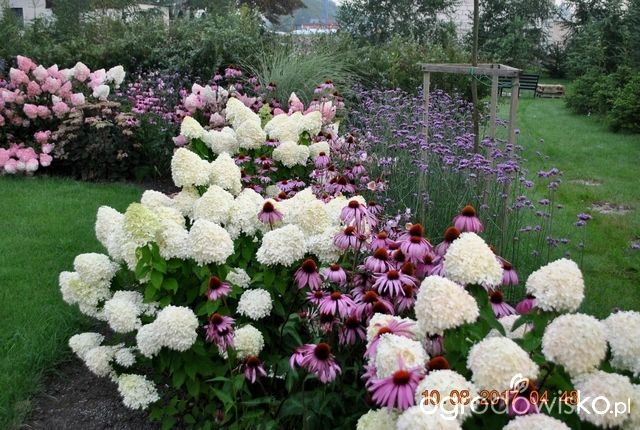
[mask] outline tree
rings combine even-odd
[[[454,0],[346,0],[338,7],[337,20],[341,27],[348,32],[368,39],[374,42],[383,42],[396,35],[403,36],[409,36],[417,40],[428,39],[438,29],[437,20],[437,14],[445,11],[453,5]]]
[[[640,69],[640,0],[629,0],[628,5],[627,14],[625,22],[626,23],[627,45],[630,63],[634,67]]]

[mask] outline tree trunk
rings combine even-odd
[[[474,152],[479,152],[479,144],[480,142],[479,129],[478,92],[477,79],[473,74],[471,84],[471,88],[473,108],[473,117],[474,141]],[[479,22],[479,0],[474,0],[473,19],[473,36],[472,57],[471,62],[474,67],[478,65],[478,44]]]

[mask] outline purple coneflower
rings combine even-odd
[[[505,260],[500,258],[499,261],[501,262],[503,269],[502,286],[516,285],[519,283],[519,279],[517,273],[513,267],[509,262]]]
[[[330,163],[330,158],[327,156],[325,152],[320,152],[316,158],[315,157],[314,163],[316,168],[321,169],[326,168]]]
[[[318,318],[320,325],[321,332],[328,333],[332,332],[335,325],[336,325],[337,321],[334,315],[329,313],[320,313]]]
[[[448,227],[444,234],[444,239],[441,243],[436,246],[434,250],[437,256],[444,257],[451,243],[459,237],[461,233],[457,228],[453,227]]]
[[[516,314],[516,310],[512,306],[505,302],[503,294],[498,290],[490,292],[489,296],[492,309],[497,318],[501,318],[509,315]]]
[[[421,279],[427,276],[432,269],[436,266],[441,259],[441,257],[430,253],[427,253],[422,260],[423,261],[418,262],[416,270],[416,276]]]
[[[341,374],[341,369],[335,360],[335,356],[332,354],[330,345],[326,343],[322,342],[316,345],[307,344],[297,350],[303,355],[300,360],[292,358],[290,362],[293,361],[310,373],[314,373],[319,380],[325,384],[334,380],[339,372]]]
[[[516,305],[516,310],[518,314],[523,315],[527,314],[532,311],[532,310],[536,305],[536,300],[534,296],[529,294],[523,300]]]
[[[388,377],[380,379],[371,379],[369,386],[369,390],[372,394],[373,401],[380,406],[384,406],[390,409],[397,408],[401,410],[405,410],[414,405],[415,399],[415,391],[422,378],[422,372],[419,368],[409,369],[405,369],[400,357],[400,369]]]
[[[410,227],[408,237],[405,236],[404,240],[400,243],[400,250],[412,261],[417,262],[421,260],[427,253],[431,251],[431,246],[427,240],[423,236],[423,227],[419,224],[415,224]]]
[[[367,222],[371,225],[375,223],[372,217],[369,213],[366,207],[356,200],[352,198],[348,203],[341,211],[340,218],[345,224],[351,224],[355,225],[358,229],[363,230]]]
[[[392,252],[390,264],[392,268],[399,269],[406,261],[406,257],[404,253],[399,249],[397,249]]]
[[[440,355],[432,358],[427,362],[426,367],[429,371],[441,370],[445,370],[450,369],[450,365],[448,361],[444,356]]]
[[[370,248],[373,252],[380,248],[388,248],[391,243],[393,243],[393,241],[392,240],[388,238],[388,233],[385,231],[381,231],[377,233],[377,234],[370,244]]]
[[[229,347],[233,345],[233,340],[234,336],[233,327],[234,319],[230,317],[221,315],[219,313],[215,313],[210,316],[208,324],[204,326],[206,333],[206,341],[216,343],[221,350],[225,350]]]
[[[414,279],[410,276],[406,275],[395,269],[391,269],[387,273],[375,276],[376,280],[373,287],[380,294],[387,295],[390,297],[394,297],[401,294],[404,294],[403,287],[405,284],[415,285]]]
[[[364,263],[364,267],[365,269],[375,273],[386,273],[389,269],[389,265],[388,260],[389,256],[387,250],[384,248],[378,248],[373,254],[365,258]]]
[[[409,338],[414,340],[414,331],[415,323],[409,320],[392,319],[385,325],[383,325],[378,328],[378,332],[372,338],[364,354],[365,357],[374,357],[376,353],[378,344],[382,335],[387,334],[392,334]]]
[[[355,186],[351,183],[347,177],[343,176],[339,176],[332,179],[329,183],[327,187],[327,191],[334,194],[343,193],[354,193],[356,190]]]
[[[299,288],[304,288],[307,284],[310,289],[314,290],[319,289],[322,283],[315,260],[308,259],[303,262],[301,266],[295,273],[294,278]]]
[[[453,223],[456,228],[462,232],[469,232],[478,233],[482,232],[484,228],[480,220],[476,215],[476,212],[472,205],[466,205],[462,210],[460,214],[453,218]]]
[[[235,158],[235,162],[237,165],[241,165],[243,164],[251,161],[251,157],[247,155],[242,154],[238,154]]]
[[[275,208],[274,204],[270,201],[266,201],[263,205],[262,210],[257,214],[258,218],[262,223],[267,224],[272,228],[274,224],[275,224],[283,219],[283,214]]]
[[[386,299],[382,297],[374,290],[370,290],[360,296],[356,306],[355,311],[360,318],[368,319],[376,313],[389,314],[393,313],[393,304]]]
[[[266,377],[267,374],[261,361],[258,357],[253,356],[249,356],[241,363],[240,367],[240,371],[243,371],[245,378],[252,383],[255,383],[258,377]]]
[[[425,343],[425,350],[428,355],[432,357],[442,355],[444,352],[443,336],[439,335],[432,335],[427,337]]]
[[[363,243],[363,239],[354,226],[347,226],[342,232],[338,233],[334,239],[335,246],[342,250],[345,250],[350,248],[355,249],[359,249]]]
[[[315,289],[317,290],[312,290],[307,293],[307,300],[311,303],[317,306],[319,306],[323,298],[324,299],[326,295],[326,293],[325,292],[319,289]]]
[[[208,283],[208,289],[206,293],[207,298],[211,301],[214,301],[221,297],[228,295],[231,290],[230,285],[221,281],[217,276],[211,276]]]
[[[534,391],[538,392],[538,389],[532,381],[529,381],[528,385],[519,392],[510,391],[510,392],[507,404],[507,411],[509,416],[518,416],[538,413],[539,409],[536,403],[529,401],[532,397],[531,395]]]
[[[338,291],[335,291],[324,297],[319,305],[319,309],[321,313],[336,315],[343,317],[347,316],[354,305],[353,299],[349,296]]]
[[[367,203],[367,207],[370,213],[375,216],[379,215],[382,211],[383,209],[381,205],[379,205],[374,201],[370,201]]]
[[[335,263],[326,268],[322,268],[321,272],[324,278],[328,281],[340,285],[344,285],[347,281],[347,275],[343,268],[339,264]]]
[[[349,315],[344,321],[339,333],[339,340],[340,344],[345,345],[352,345],[361,340],[366,339],[366,332],[361,320],[356,314],[353,310]]]

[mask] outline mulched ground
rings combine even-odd
[[[106,378],[98,378],[89,371],[80,360],[74,357],[60,366],[55,373],[47,376],[43,382],[44,389],[37,394],[32,400],[32,408],[31,413],[19,429],[66,430],[150,430],[158,428],[149,423],[145,412],[128,410],[122,403],[115,384]]]

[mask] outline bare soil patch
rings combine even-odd
[[[628,206],[615,204],[608,202],[597,202],[592,204],[592,210],[603,214],[610,215],[623,215],[629,213],[632,209]]]

